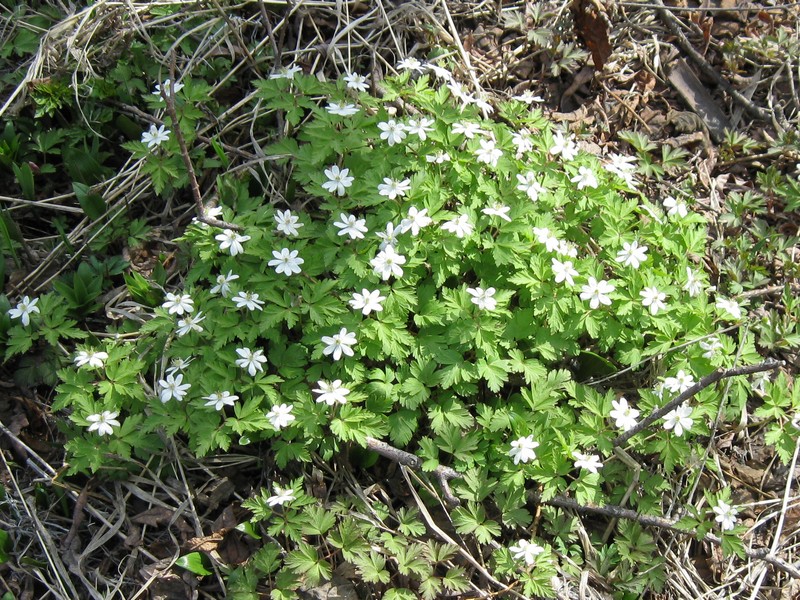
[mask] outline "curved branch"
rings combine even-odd
[[[693,396],[721,379],[741,375],[746,375],[765,371],[774,370],[784,365],[783,361],[770,359],[758,364],[731,368],[726,370],[721,368],[702,378],[699,381],[662,407],[654,411],[635,426],[621,434],[612,442],[615,447],[620,446],[626,442],[632,437],[652,424]]]

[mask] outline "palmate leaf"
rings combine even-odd
[[[500,359],[496,358],[481,359],[477,361],[476,365],[479,376],[486,380],[488,386],[491,391],[496,393],[500,391],[508,380],[508,375],[509,365],[508,361]]]
[[[404,575],[409,575],[414,574],[422,578],[430,576],[432,568],[425,557],[425,548],[422,544],[416,543],[410,543],[398,549],[395,554],[395,558],[397,562],[397,568],[400,573]]]
[[[454,510],[452,516],[453,522],[457,532],[463,535],[468,534],[473,534],[482,543],[489,543],[496,537],[500,536],[501,532],[500,525],[495,521],[486,518],[486,513],[483,506],[474,502],[469,502],[466,507],[459,507]]]
[[[464,429],[471,426],[474,421],[473,417],[460,401],[454,398],[448,398],[437,405],[430,408],[429,417],[431,423],[431,427],[437,434],[441,434],[448,425],[453,425],[460,429]]]
[[[347,518],[338,524],[337,528],[328,535],[328,542],[333,546],[341,550],[344,559],[354,563],[358,566],[361,562],[370,563],[369,556],[372,554],[370,545],[365,538],[355,522],[351,518]],[[380,565],[380,569],[383,569],[385,562]]]
[[[372,551],[364,556],[356,556],[352,559],[361,577],[367,582],[372,583],[388,583],[390,579],[390,574],[385,568],[386,562],[385,558],[376,552]]]
[[[332,567],[329,562],[320,558],[316,548],[302,541],[298,545],[298,550],[293,551],[288,554],[285,559],[285,564],[298,575],[304,577],[308,585],[312,586],[316,586],[323,580],[330,580],[332,573]]]
[[[341,441],[355,441],[365,447],[367,437],[381,438],[388,433],[389,427],[385,419],[357,406],[346,405],[341,408],[340,416],[331,422],[331,430]]]
[[[392,443],[400,447],[404,447],[409,443],[418,427],[417,412],[412,410],[405,409],[401,409],[389,415],[388,419],[389,429],[389,437]]]

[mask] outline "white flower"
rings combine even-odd
[[[475,97],[466,97],[465,95],[464,101],[467,103],[473,103],[486,114],[490,114],[494,112],[494,108],[488,101],[486,96],[481,94]]]
[[[406,257],[396,252],[392,246],[387,246],[377,254],[375,258],[369,261],[375,273],[379,275],[383,280],[387,280],[392,276],[399,278],[403,276],[403,270],[401,266],[406,263]]]
[[[151,124],[149,130],[142,133],[141,140],[142,143],[146,143],[149,150],[159,146],[164,142],[168,141],[170,132],[172,131],[165,129],[164,124],[157,128],[154,124]]]
[[[732,318],[737,320],[742,318],[742,313],[740,305],[734,301],[729,299],[722,298],[718,298],[715,306],[719,310],[726,312]]]
[[[182,315],[186,313],[190,313],[194,311],[193,300],[188,294],[178,295],[172,293],[168,293],[165,295],[166,301],[162,304],[162,308],[167,309],[169,314],[173,314]]]
[[[568,242],[563,240],[558,240],[558,247],[556,250],[559,255],[573,258],[577,257],[577,248],[573,245]]]
[[[540,96],[536,95],[530,90],[525,90],[523,93],[512,97],[511,99],[522,102],[529,105],[535,103],[541,103],[545,100]]]
[[[526,152],[529,152],[533,150],[533,141],[529,130],[524,128],[523,129],[512,134],[512,141],[516,148],[517,152],[517,157],[519,157]]]
[[[432,219],[427,214],[427,209],[418,210],[417,208],[413,206],[409,208],[407,218],[403,220],[404,227],[405,231],[410,229],[412,236],[418,236],[420,229],[426,227],[432,223]]]
[[[378,127],[381,131],[380,138],[387,141],[388,145],[392,146],[403,141],[407,136],[404,125],[395,121],[393,118],[388,121],[378,123]]]
[[[627,431],[636,426],[638,417],[641,411],[629,406],[626,398],[620,396],[619,400],[612,400],[612,405],[614,409],[610,412],[610,417],[615,420],[615,426],[625,431]]]
[[[407,178],[401,181],[394,180],[390,178],[384,178],[383,183],[378,185],[378,190],[380,195],[387,196],[390,200],[394,200],[395,198],[405,196],[406,192],[408,192],[410,188],[410,179]]]
[[[519,183],[516,189],[526,193],[532,202],[538,201],[539,195],[546,192],[546,189],[537,181],[536,174],[530,171],[523,174],[517,174],[516,176]]]
[[[232,394],[228,391],[223,391],[218,393],[213,393],[208,396],[203,397],[203,399],[207,400],[205,406],[213,407],[218,411],[223,410],[225,406],[234,406],[235,402],[240,398],[237,396]]]
[[[510,207],[498,205],[497,204],[492,207],[482,209],[481,213],[491,216],[496,216],[508,222],[511,222],[511,218],[507,215],[510,211]]]
[[[217,276],[216,281],[217,285],[211,288],[210,292],[213,294],[219,293],[226,298],[231,291],[230,283],[240,277],[229,270],[226,276],[221,274]]]
[[[480,124],[471,122],[455,122],[452,126],[451,130],[453,134],[462,134],[469,139],[473,139],[477,134],[482,133],[480,126]]]
[[[430,62],[423,65],[426,69],[433,72],[436,77],[449,81],[452,79],[452,75],[449,70],[445,68]]]
[[[263,311],[262,306],[266,303],[258,298],[260,294],[241,291],[231,299],[236,305],[240,309],[245,307],[252,311],[254,310]]]
[[[547,251],[553,251],[558,249],[560,244],[558,238],[552,235],[551,234],[549,228],[544,228],[534,227],[533,230],[538,242],[545,245]]]
[[[693,424],[693,419],[691,419],[692,409],[685,403],[684,403],[676,409],[671,411],[664,416],[664,428],[667,430],[673,430],[676,436],[681,437],[684,431],[688,431]]]
[[[288,67],[281,67],[277,72],[269,74],[269,79],[275,80],[276,79],[286,79],[293,80],[295,74],[302,72],[302,68],[296,65],[292,65]]]
[[[201,311],[195,315],[187,314],[177,322],[178,328],[176,331],[178,337],[182,337],[191,331],[202,332],[203,328],[198,324],[205,319]]]
[[[367,227],[365,226],[366,220],[364,219],[359,219],[355,216],[350,214],[340,213],[340,221],[336,221],[332,224],[339,229],[338,236],[349,235],[350,239],[363,239],[368,231]]]
[[[738,510],[734,507],[719,499],[716,506],[712,507],[713,512],[716,514],[715,521],[719,523],[722,531],[733,530],[736,526]]]
[[[436,154],[432,155],[426,155],[425,157],[427,162],[430,163],[441,164],[445,162],[450,162],[450,157],[448,153],[439,150]]]
[[[333,102],[329,102],[326,107],[326,111],[330,114],[340,116],[351,116],[359,112],[360,109],[355,105],[351,103],[346,103],[340,104]]]
[[[694,271],[690,267],[686,267],[687,280],[685,286],[684,284],[683,289],[687,291],[690,297],[694,297],[699,294],[702,290],[702,283],[697,277]]]
[[[161,84],[156,84],[156,85],[152,94],[154,95],[161,96],[162,88],[165,94],[168,98],[170,95],[171,80],[168,78]],[[184,88],[184,84],[176,82],[171,87],[174,88],[174,92],[177,93]]]
[[[651,315],[656,315],[661,310],[666,308],[664,301],[666,298],[666,294],[651,286],[645,288],[639,293],[642,298],[642,305],[649,308]]]
[[[636,171],[636,157],[613,153],[607,155],[611,162],[605,165],[605,168],[612,173],[626,173]]]
[[[495,310],[497,302],[493,297],[496,292],[495,288],[490,287],[485,290],[480,287],[475,288],[466,288],[466,292],[472,296],[471,302],[483,310]]]
[[[719,350],[723,348],[721,341],[715,337],[710,337],[707,341],[703,340],[699,342],[700,347],[704,350],[703,357],[711,359],[717,356]]]
[[[335,380],[331,382],[321,380],[317,382],[318,388],[314,389],[313,392],[320,394],[317,399],[317,403],[325,403],[331,407],[337,403],[345,404],[347,400],[347,396],[350,392],[349,388],[344,387],[341,380]]]
[[[436,122],[432,119],[423,117],[418,121],[415,119],[410,119],[405,127],[405,131],[410,134],[414,134],[418,136],[421,141],[425,141],[427,138],[427,133],[433,131],[432,125]]]
[[[250,240],[252,238],[247,235],[241,235],[230,229],[224,229],[222,233],[215,236],[215,239],[220,242],[219,249],[222,251],[229,250],[230,255],[233,256],[243,253],[243,248],[242,243]]]
[[[283,403],[273,407],[266,415],[266,417],[275,429],[280,430],[288,425],[297,418],[292,413],[293,409],[293,405]]]
[[[343,354],[347,356],[353,356],[355,351],[350,347],[356,344],[356,338],[355,333],[349,332],[343,327],[340,332],[331,336],[322,336],[321,340],[326,346],[323,350],[323,355],[328,356],[332,355],[333,360],[337,361],[341,358]]]
[[[96,431],[100,436],[111,435],[114,427],[120,427],[120,422],[115,419],[119,416],[119,412],[103,411],[101,413],[87,416],[86,419],[90,424],[87,431],[91,432]]]
[[[347,188],[351,187],[354,180],[354,176],[349,176],[349,168],[340,169],[337,165],[331,165],[329,169],[324,169],[324,173],[328,180],[321,185],[328,192],[341,196],[345,195]]]
[[[290,488],[283,490],[279,487],[275,485],[275,490],[276,494],[268,498],[267,502],[270,507],[277,506],[281,506],[286,503],[293,501],[295,497],[292,489]]]
[[[75,357],[74,362],[78,368],[88,365],[92,368],[102,368],[104,365],[104,361],[108,359],[108,353],[101,351],[97,351],[99,352],[82,350],[78,352],[77,356]]]
[[[611,299],[606,295],[612,293],[616,287],[605,280],[598,281],[593,277],[589,277],[587,285],[583,286],[580,296],[581,300],[590,300],[590,309],[597,309],[601,304],[606,305],[611,305]]]
[[[22,299],[15,307],[8,310],[7,313],[11,319],[20,319],[23,326],[28,326],[30,323],[30,315],[34,313],[40,313],[40,309],[36,305],[40,298],[34,298],[32,299],[26,295]]]
[[[770,377],[769,372],[760,372],[753,375],[751,382],[751,390],[755,393],[762,395],[766,394],[766,384],[770,382]]]
[[[568,161],[571,160],[577,156],[578,150],[576,143],[574,141],[574,136],[571,134],[565,137],[561,131],[556,131],[553,135],[553,145],[548,152],[554,156],[561,154],[563,159]]]
[[[674,394],[679,394],[687,390],[694,385],[695,382],[692,373],[687,373],[682,369],[678,371],[675,377],[666,377],[663,384],[664,387]]]
[[[608,156],[612,163],[604,165],[605,170],[616,175],[623,180],[627,184],[629,188],[633,189],[638,185],[633,175],[636,169],[635,162],[637,158],[613,153]]]
[[[663,203],[664,207],[668,209],[667,214],[668,216],[672,216],[677,215],[682,218],[688,216],[688,211],[687,206],[685,203],[677,201],[674,197],[668,196]]]
[[[294,214],[290,210],[282,211],[278,210],[274,216],[277,231],[291,237],[299,234],[299,228],[304,227],[304,224],[299,222],[299,216]]]
[[[496,167],[498,160],[503,154],[501,150],[497,148],[494,140],[479,139],[480,148],[474,151],[478,161],[486,164]]]
[[[360,92],[366,92],[368,89],[367,80],[366,76],[358,74],[353,73],[349,73],[342,78],[346,83],[346,87],[349,89],[353,89]]]
[[[575,460],[574,464],[576,468],[582,468],[596,474],[603,465],[598,455],[588,455],[575,451],[572,454]]]
[[[161,402],[165,403],[174,398],[176,401],[181,401],[191,386],[191,384],[187,383],[183,384],[183,374],[168,374],[165,380],[159,380],[158,383],[161,388],[160,397]]]
[[[354,310],[361,310],[363,315],[367,315],[371,312],[379,312],[383,310],[382,301],[386,300],[386,297],[381,295],[379,290],[370,291],[367,289],[362,289],[361,293],[354,293],[349,303]]]
[[[446,222],[441,225],[442,229],[455,234],[459,238],[463,238],[471,234],[473,230],[473,226],[469,220],[469,215],[462,214],[457,217]]]
[[[514,464],[518,464],[520,462],[526,463],[536,459],[535,449],[539,446],[539,443],[533,440],[533,436],[529,435],[518,439],[511,442],[511,448],[508,455],[514,460]]]
[[[213,206],[209,205],[203,207],[203,216],[210,219],[216,219],[223,215],[223,208],[220,206]],[[207,227],[209,224],[202,223],[203,226]],[[193,218],[192,222],[196,222],[196,218]]]
[[[640,246],[637,240],[632,241],[634,242],[623,242],[623,249],[618,252],[616,259],[619,262],[624,266],[631,266],[635,269],[639,268],[640,264],[646,261],[647,257],[648,246],[644,245]]]
[[[588,187],[593,188],[597,188],[599,184],[594,172],[589,168],[581,165],[579,168],[578,174],[571,178],[570,181],[577,184],[578,191]]]
[[[534,566],[538,555],[544,552],[544,548],[535,543],[524,540],[519,540],[516,545],[510,546],[509,549],[514,559],[520,561],[524,561],[527,566]]]
[[[393,223],[389,222],[386,226],[386,232],[376,232],[377,237],[382,240],[379,247],[380,250],[384,250],[388,246],[396,247],[397,241],[397,236],[403,233],[407,230],[402,222],[396,229]]]
[[[469,94],[466,93],[461,83],[457,81],[451,79],[446,85],[452,96],[456,99],[460,100],[466,104],[470,100]]]
[[[580,274],[574,269],[572,261],[566,261],[562,262],[555,258],[551,258],[552,269],[554,276],[554,282],[559,283],[566,281],[570,286],[574,285],[574,279],[572,279]]]
[[[403,59],[397,63],[397,69],[404,70],[408,70],[417,71],[421,73],[423,72],[423,65],[417,58],[413,57],[408,57]]]
[[[267,362],[267,358],[264,356],[264,352],[260,349],[253,351],[246,347],[236,349],[236,353],[241,357],[235,360],[236,366],[247,370],[250,376],[255,376],[257,372],[263,372],[263,368],[262,364]]]
[[[186,369],[191,363],[194,359],[193,357],[183,358],[176,357],[171,360],[171,366],[166,370],[166,374],[174,374],[178,372]]]
[[[287,248],[283,248],[279,251],[272,251],[273,259],[268,262],[268,266],[275,267],[276,273],[288,276],[302,272],[300,266],[304,263],[304,259],[300,258],[297,250],[290,250]]]

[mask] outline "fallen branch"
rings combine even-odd
[[[417,471],[422,470],[423,460],[417,456],[394,447],[386,443],[371,437],[367,437],[366,442],[367,448],[393,461]],[[461,503],[458,498],[454,496],[449,485],[449,480],[463,477],[462,474],[449,467],[439,465],[431,472],[438,480],[442,489],[445,501],[451,506],[457,506]]]
[[[582,514],[591,514],[637,521],[643,525],[652,526],[690,536],[697,535],[694,530],[681,529],[676,526],[677,522],[656,516],[642,515],[632,510],[614,505],[583,505],[572,499],[561,496],[557,496],[547,501],[542,501],[538,494],[530,493],[529,498],[539,503],[560,508],[570,509]],[[770,553],[770,549],[752,550],[745,548],[744,552],[749,558],[763,560],[796,579],[800,579],[800,570],[787,562]],[[702,539],[720,546],[722,545],[722,539],[708,532]]]
[[[775,116],[765,109],[757,106],[734,88],[694,47],[680,28],[680,22],[668,9],[661,0],[655,0],[656,10],[670,31],[674,35],[679,46],[692,60],[703,73],[727,93],[753,117],[766,122],[771,122],[777,126]]]
[[[583,505],[573,499],[559,495],[544,501],[539,494],[530,491],[528,498],[537,503],[560,508],[570,509],[582,514],[599,514],[610,518],[632,520],[644,525],[669,530],[682,535],[695,536],[696,531],[678,528],[677,522],[661,517],[640,514],[633,510],[614,505]],[[754,373],[775,369],[782,365],[782,361],[769,360],[759,364],[725,370],[721,369],[705,377],[663,408],[655,412],[636,427],[637,431],[644,427],[638,427],[646,422],[652,423],[662,415],[669,406],[670,410],[686,399],[715,382],[727,377]],[[371,437],[366,437],[367,448],[406,467],[418,471],[422,469],[423,460],[418,456]],[[750,558],[764,561],[796,579],[800,579],[800,570],[771,553],[768,549],[755,550],[745,549],[745,554]],[[447,505],[456,506],[461,502],[453,495],[449,485],[449,480],[463,478],[462,474],[449,467],[439,465],[431,472],[439,480]],[[702,539],[718,546],[722,546],[722,539],[708,532]],[[624,434],[617,439],[630,438]]]
[[[632,437],[665,415],[679,406],[684,402],[704,389],[724,378],[742,375],[747,375],[759,372],[774,370],[784,365],[784,362],[770,359],[758,364],[731,368],[726,370],[721,368],[702,378],[699,381],[662,407],[654,411],[647,417],[630,429],[618,436],[613,442],[614,447],[620,446],[626,442]]]

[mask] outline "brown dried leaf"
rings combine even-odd
[[[153,527],[163,525],[169,523],[174,514],[173,510],[163,507],[155,507],[138,514],[132,517],[131,521],[135,523],[153,526]]]
[[[220,544],[223,540],[226,532],[225,530],[220,530],[208,536],[196,537],[187,540],[183,546],[183,549],[188,552],[197,551],[208,553],[215,552]]]
[[[573,0],[570,9],[573,15],[576,35],[583,41],[591,53],[596,71],[602,70],[612,51],[608,33],[608,20],[601,15],[599,8],[601,7],[598,0],[596,4],[591,0]]]

